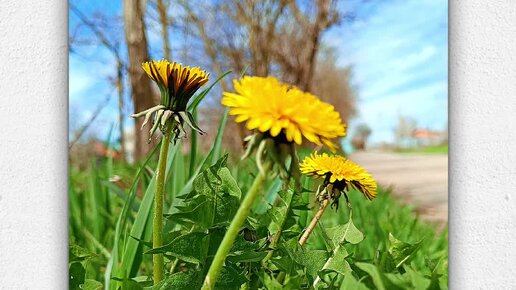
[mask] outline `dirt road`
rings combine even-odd
[[[350,155],[349,158],[362,166],[371,173],[378,183],[384,187],[391,187],[395,195],[399,197],[403,202],[415,205],[417,213],[424,219],[428,221],[435,222],[442,226],[447,223],[448,217],[448,156],[444,155],[430,154],[426,155],[420,154],[403,154],[371,152],[358,152]]]

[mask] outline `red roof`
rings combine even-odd
[[[441,137],[442,133],[435,131],[428,130],[424,129],[418,129],[413,132],[413,137],[418,138],[424,139],[431,138],[437,138]]]

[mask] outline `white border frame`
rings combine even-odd
[[[68,86],[68,10],[67,1],[35,1],[23,0],[19,1],[0,1],[0,55],[3,62],[0,68],[0,176],[2,184],[0,188],[0,289],[68,289],[68,212],[67,187],[68,170],[67,166]]]
[[[515,176],[516,168],[516,95],[516,1],[498,1],[471,0],[467,1],[451,1],[449,7],[449,110],[450,138],[449,179],[450,183],[449,210],[449,289],[516,289],[516,250],[514,244],[516,240],[516,180]]]

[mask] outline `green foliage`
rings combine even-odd
[[[258,201],[251,216],[247,220],[235,242],[216,285],[216,289],[313,289],[447,289],[447,229],[440,233],[435,227],[418,220],[410,208],[399,204],[386,192],[381,190],[377,199],[371,202],[366,200],[357,192],[348,193],[353,207],[352,213],[345,205],[336,209],[328,209],[305,247],[299,247],[297,240],[315,212],[312,191],[295,192],[291,186],[286,188],[277,180],[271,180],[262,199]],[[149,218],[152,214],[153,177],[144,168],[155,162],[151,159],[140,166],[135,183],[127,191],[107,181],[111,173],[124,177],[135,171],[126,164],[113,163],[109,170],[104,161],[92,163],[89,170],[95,170],[96,174],[71,170],[70,194],[70,289],[199,289],[222,238],[243,197],[241,186],[237,180],[248,180],[249,164],[237,164],[248,170],[229,170],[227,153],[207,167],[208,159],[215,153],[200,159],[192,179],[182,178],[179,186],[173,184],[169,189],[167,198],[170,209],[166,217],[165,245],[156,249],[150,249]],[[167,277],[155,287],[150,280],[152,253],[163,253],[166,259]],[[179,151],[172,147],[168,168],[188,168],[189,158],[177,158]],[[305,188],[316,188],[310,179],[302,179]],[[147,189],[142,197],[138,192],[137,182]],[[129,252],[132,260],[126,265]],[[109,212],[119,217],[107,216]]]
[[[397,149],[396,152],[401,153],[408,153],[429,154],[448,154],[448,144],[444,144],[442,145],[438,145],[428,146],[417,148],[410,148],[404,149],[406,148]]]
[[[241,194],[240,190],[227,167],[226,168],[227,154],[217,162],[217,163],[201,173],[194,180],[191,192],[177,197],[177,199],[183,200],[184,205],[177,207],[179,211],[169,216],[172,221],[186,224],[190,226],[206,230],[212,226],[225,225],[229,224],[239,205]]]
[[[156,185],[154,171],[156,167],[155,150],[143,163],[132,165],[108,159],[94,159],[86,169],[71,166],[69,197],[70,206],[69,231],[70,238],[69,257],[69,289],[149,289],[199,289],[228,227],[257,172],[253,161],[229,162],[222,145],[222,138],[228,117],[227,109],[222,117],[212,146],[205,156],[199,154],[195,137],[192,141],[189,155],[182,154],[179,143],[170,147],[166,165],[165,214],[166,219],[163,246],[153,249],[151,242],[152,231],[153,201]],[[343,201],[337,209],[328,208],[304,247],[298,244],[299,237],[310,222],[317,208],[314,193],[317,186],[312,179],[301,177],[302,189],[294,187],[294,182],[283,182],[277,178],[269,180],[234,242],[215,287],[223,290],[241,289],[447,289],[448,246],[447,229],[441,230],[418,219],[410,207],[399,204],[389,193],[380,188],[378,196],[374,201],[365,200],[360,192],[352,191],[348,193],[353,209],[349,209]],[[156,253],[164,253],[166,265],[165,279],[152,287],[152,256]],[[197,95],[189,108],[193,115],[201,99],[205,97],[211,87]],[[115,174],[121,180],[121,184],[110,181]]]

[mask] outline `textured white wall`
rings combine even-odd
[[[0,289],[67,289],[67,127],[67,93],[68,89],[67,56],[67,2],[62,0],[40,1],[0,1],[0,87]]]
[[[61,0],[25,1],[0,1],[0,56],[3,62],[0,69],[0,289],[67,289],[67,46],[67,3]],[[516,175],[516,115],[516,1],[450,0],[450,209],[450,289],[516,289]]]
[[[516,1],[501,1],[470,0],[466,1],[450,1],[449,39],[450,49],[449,123],[450,127],[450,196],[449,200],[450,244],[450,289],[516,289],[516,110]]]

